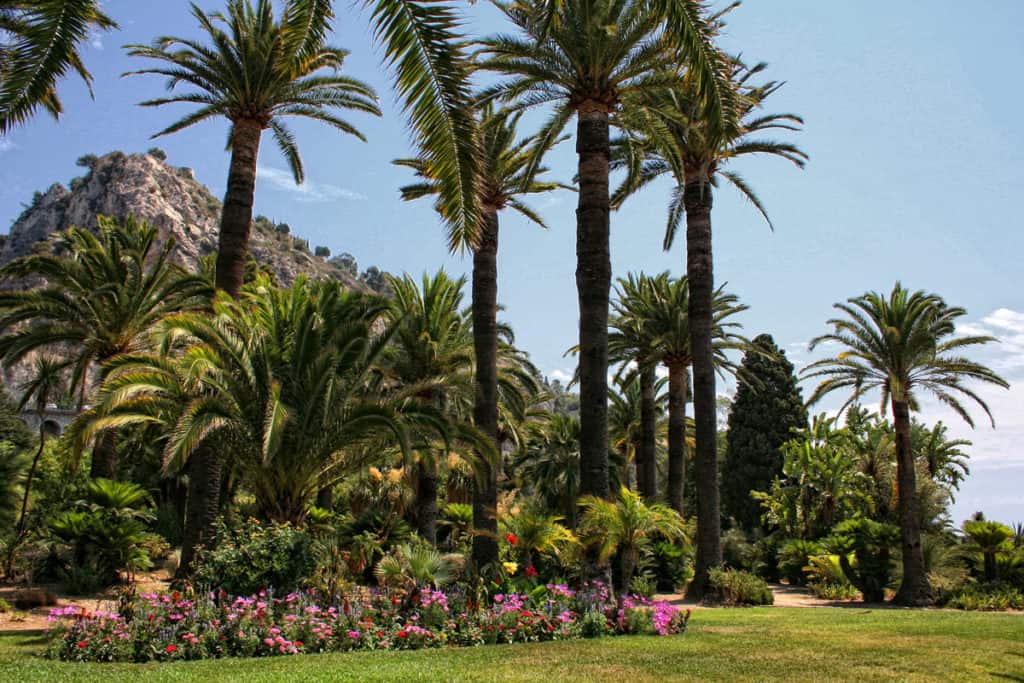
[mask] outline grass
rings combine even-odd
[[[754,681],[775,678],[794,680],[918,681],[985,680],[1024,681],[1024,615],[1007,614],[861,609],[756,608],[696,611],[686,635],[674,637],[623,637],[584,641],[407,652],[372,652],[243,660],[235,659],[152,665],[90,665],[53,662],[38,657],[44,640],[39,634],[0,634],[0,680],[21,682],[61,680],[117,682],[122,681],[441,681],[445,680],[558,681],[620,680],[629,681],[696,680]]]

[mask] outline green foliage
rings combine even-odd
[[[963,527],[964,532],[971,542],[970,549],[982,553],[984,560],[984,579],[988,582],[999,580],[997,558],[1000,553],[1009,553],[1012,549],[1013,530],[1007,526],[994,521],[984,520],[971,520],[964,522]]]
[[[657,540],[648,545],[643,561],[645,568],[654,575],[658,591],[666,592],[674,592],[681,586],[687,585],[692,578],[693,573],[694,551],[692,544],[673,542],[665,540]]]
[[[801,539],[791,539],[782,544],[778,551],[778,564],[780,576],[792,585],[804,585],[807,581],[807,576],[804,569],[810,562],[813,556],[821,555],[824,551],[823,546],[816,541]]]
[[[751,491],[768,491],[774,479],[782,475],[784,458],[781,447],[794,437],[794,432],[806,428],[808,416],[792,365],[770,335],[764,334],[755,338],[740,367],[741,378],[728,420],[728,443],[722,470],[722,502],[727,515],[733,517],[745,530],[761,526],[761,505],[750,495]]]
[[[740,570],[712,568],[709,573],[709,591],[705,599],[711,602],[728,606],[761,605],[770,605],[774,603],[774,598],[773,594],[765,581],[752,573]]]
[[[941,599],[940,603],[943,607],[966,610],[1005,611],[1010,609],[1017,610],[1024,610],[1024,591],[1005,583],[996,583],[979,584],[971,583],[949,592]]]
[[[331,251],[328,247],[324,246],[316,246],[314,251],[314,255],[325,259],[331,257]]]
[[[56,119],[64,111],[56,89],[57,82],[71,70],[79,75],[91,93],[92,77],[84,65],[79,48],[97,31],[117,28],[117,24],[100,10],[102,3],[97,0],[37,0],[33,2],[4,2],[0,15],[4,36],[0,51],[0,135],[8,133],[13,127],[26,123],[40,106]]]
[[[374,574],[382,586],[398,588],[429,587],[436,589],[452,582],[458,577],[462,562],[462,557],[458,555],[443,555],[428,544],[422,542],[405,544],[397,546],[380,560],[374,570]]]
[[[328,262],[353,278],[358,278],[359,274],[358,262],[352,254],[345,252],[338,256],[331,257]]]
[[[229,526],[222,520],[218,521],[215,541],[212,548],[200,548],[197,554],[194,582],[198,585],[226,591],[230,595],[252,595],[261,590],[272,588],[283,594],[301,588],[314,572],[315,559],[309,534],[287,523],[263,523],[251,517]]]
[[[894,526],[867,519],[859,518],[839,523],[833,530],[833,535],[824,541],[823,545],[832,553],[838,556],[840,564],[847,578],[862,593],[865,602],[880,602],[884,600],[885,590],[892,581],[893,562],[892,551],[899,538],[899,529]]]
[[[815,596],[823,599],[834,600],[853,600],[858,598],[860,594],[856,587],[847,579],[838,555],[818,555],[808,558],[808,565],[803,568],[808,580],[808,585]]]
[[[167,157],[166,153],[163,149],[156,147],[151,147],[147,152],[148,155],[160,161],[166,161]]]
[[[628,588],[629,594],[634,595],[648,599],[653,599],[657,591],[658,586],[656,579],[643,575],[636,575],[630,581]]]
[[[148,494],[135,484],[96,478],[88,487],[89,500],[79,501],[74,509],[61,513],[50,523],[50,532],[57,541],[67,547],[68,551],[63,557],[63,571],[67,587],[72,592],[87,592],[120,581],[122,571],[127,571],[129,580],[134,572],[149,569],[152,564],[149,549],[157,547],[147,530],[147,523],[152,520],[151,514],[140,506],[148,503]]]

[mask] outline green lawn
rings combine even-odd
[[[1024,681],[1024,615],[856,609],[758,609],[700,610],[692,618],[688,634],[676,637],[624,637],[585,641],[406,652],[361,653],[149,665],[86,665],[49,662],[38,657],[42,640],[40,635],[0,635],[0,681],[16,682],[70,680],[114,682],[145,680],[172,681],[427,681],[460,680],[561,681],[761,680],[775,678],[797,681],[983,680]]]

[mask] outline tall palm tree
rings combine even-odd
[[[937,295],[920,291],[911,292],[897,282],[888,297],[878,292],[869,292],[833,306],[847,317],[828,320],[833,332],[815,338],[809,346],[812,350],[823,342],[836,342],[842,350],[835,356],[817,361],[807,366],[802,374],[808,378],[819,377],[823,380],[809,400],[811,404],[835,390],[851,390],[843,409],[858,401],[866,393],[876,389],[881,391],[881,413],[891,406],[894,424],[903,570],[903,581],[894,600],[902,604],[928,604],[932,597],[923,559],[914,452],[912,447],[910,410],[919,410],[919,395],[928,393],[950,407],[973,427],[973,421],[962,402],[963,395],[978,404],[995,424],[987,404],[965,381],[974,380],[1008,388],[1008,383],[987,367],[959,355],[965,349],[996,341],[991,336],[956,336],[956,320],[967,312],[962,308],[949,306]]]
[[[577,284],[580,314],[581,492],[604,497],[609,496],[607,422],[608,314],[611,277],[609,246],[609,174],[611,113],[636,94],[668,85],[678,79],[682,63],[692,66],[693,80],[701,84],[701,101],[723,118],[732,105],[731,91],[721,85],[727,79],[720,55],[713,45],[717,24],[708,20],[704,3],[697,0],[616,1],[610,0],[521,0],[496,3],[518,30],[518,35],[500,35],[482,41],[483,67],[509,77],[486,91],[485,98],[499,98],[520,109],[551,104],[555,108],[538,136],[538,149],[545,150],[576,116],[579,190],[577,214]]]
[[[715,385],[713,309],[714,291],[711,220],[713,189],[722,178],[736,187],[768,219],[762,202],[739,174],[723,169],[729,161],[742,156],[765,154],[786,159],[802,168],[807,155],[791,144],[750,137],[776,129],[797,130],[802,120],[793,114],[761,115],[759,111],[767,97],[782,85],[776,81],[754,86],[748,80],[764,69],[763,63],[748,69],[737,61],[733,64],[731,84],[738,98],[736,116],[724,125],[710,125],[716,121],[701,103],[699,86],[689,74],[672,88],[648,94],[638,106],[625,108],[620,123],[626,129],[625,152],[618,165],[628,169],[628,178],[616,193],[615,204],[661,175],[670,175],[676,183],[669,209],[664,248],[670,249],[682,217],[686,219],[686,269],[690,291],[688,306],[690,349],[693,361],[693,391],[696,433],[698,504],[697,565],[690,593],[702,597],[710,568],[721,564],[720,521],[720,498],[718,486],[716,395]]]
[[[74,70],[82,79],[91,92],[92,76],[83,63],[79,50],[93,30],[108,30],[117,28],[117,24],[101,11],[99,0],[36,0],[32,3],[21,0],[0,0],[0,32],[4,32],[4,42],[0,44],[0,135],[6,134],[14,126],[25,123],[41,106],[56,119],[64,111],[56,90],[56,82],[70,70]]]
[[[653,351],[652,359],[663,364],[668,371],[668,466],[667,499],[670,506],[682,515],[686,470],[686,406],[689,396],[689,369],[692,362],[689,316],[689,285],[686,276],[674,280],[666,271],[650,279],[649,286],[639,288],[645,295],[629,304],[635,315],[644,320],[644,332]],[[712,305],[712,334],[715,365],[717,372],[735,374],[737,367],[725,353],[729,350],[741,350],[749,348],[751,342],[734,331],[741,326],[732,317],[748,309],[746,305],[740,304],[736,296],[725,292],[724,285],[714,291]]]
[[[635,457],[638,491],[645,500],[652,500],[657,497],[656,440],[655,435],[657,418],[656,407],[656,366],[658,361],[657,350],[653,347],[654,339],[649,329],[650,318],[647,309],[653,296],[652,287],[653,280],[642,273],[638,275],[630,273],[626,279],[619,278],[616,290],[616,299],[612,305],[614,314],[609,321],[608,347],[610,360],[622,364],[617,377],[633,362],[640,395],[639,408],[639,437]],[[610,427],[614,421],[609,416]]]
[[[142,106],[161,106],[173,103],[197,104],[201,107],[153,136],[167,135],[212,118],[225,118],[230,122],[229,143],[231,160],[220,225],[216,275],[216,286],[237,298],[243,285],[251,224],[258,154],[263,130],[269,130],[290,167],[296,183],[304,182],[304,171],[296,140],[282,119],[291,116],[319,120],[343,132],[364,139],[358,130],[331,110],[345,109],[380,115],[372,87],[339,73],[348,51],[325,45],[332,17],[329,3],[295,0],[287,2],[279,19],[275,19],[272,0],[228,0],[227,15],[217,12],[207,14],[193,4],[192,14],[207,35],[208,44],[171,36],[158,38],[152,45],[129,45],[129,55],[167,63],[127,74],[154,74],[167,77],[170,90],[182,83],[194,87],[189,92],[143,101]]]
[[[657,464],[658,446],[664,443],[666,422],[661,417],[666,413],[667,401],[666,387],[667,378],[656,379],[650,387],[646,386],[641,372],[630,372],[616,378],[617,391],[609,391],[609,436],[611,448],[621,454],[626,463],[633,463],[636,471],[636,489],[646,501],[657,498]],[[640,462],[642,451],[649,445],[653,448],[648,462]],[[652,419],[652,424],[645,423],[648,416]],[[650,405],[645,407],[650,392]]]
[[[499,239],[499,212],[510,207],[543,228],[547,227],[539,215],[521,200],[523,196],[548,192],[564,186],[551,182],[542,182],[536,178],[547,170],[532,164],[531,148],[536,142],[536,135],[517,139],[517,129],[521,115],[495,111],[491,103],[482,105],[477,115],[477,136],[480,155],[477,180],[480,217],[477,239],[473,245],[472,296],[472,324],[475,358],[474,424],[499,447],[499,399],[498,364],[499,330],[497,318],[497,258]],[[475,528],[484,532],[473,537],[473,560],[479,568],[498,561],[496,506],[498,471],[489,468],[484,474],[482,484],[474,488],[473,507]],[[402,198],[408,201],[441,194],[441,185],[427,157],[400,159],[393,163],[414,169],[421,182],[401,188]]]
[[[57,254],[34,254],[19,258],[0,269],[0,279],[8,281],[40,277],[46,283],[26,290],[7,289],[0,294],[0,356],[7,365],[17,363],[34,351],[47,349],[67,356],[70,370],[70,390],[78,395],[80,408],[87,398],[94,370],[102,377],[104,365],[120,355],[147,349],[154,326],[169,314],[206,305],[210,293],[205,281],[168,261],[175,242],[171,238],[161,246],[157,244],[157,228],[130,218],[121,223],[105,217],[98,217],[98,236],[78,227],[70,229],[59,238]],[[91,476],[113,478],[117,457],[109,434],[101,438],[93,452]]]

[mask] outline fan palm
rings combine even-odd
[[[282,119],[289,116],[310,118],[362,139],[362,133],[331,110],[344,109],[380,115],[373,88],[359,81],[339,74],[347,52],[324,44],[333,16],[328,2],[292,0],[286,3],[280,19],[275,19],[272,0],[228,0],[226,15],[218,12],[208,14],[192,4],[192,14],[207,35],[209,45],[178,37],[160,37],[151,45],[129,45],[129,54],[168,64],[129,72],[166,76],[170,90],[181,84],[193,86],[192,91],[141,102],[142,106],[160,106],[173,103],[200,104],[200,108],[153,135],[159,137],[210,119],[224,117],[231,123],[228,141],[231,157],[226,193],[221,216],[215,284],[237,298],[243,284],[251,225],[258,153],[263,130],[268,128],[290,167],[297,184],[305,180],[296,140]]]
[[[531,164],[531,147],[537,142],[534,135],[517,140],[517,129],[521,115],[496,112],[490,103],[481,106],[477,116],[477,135],[480,154],[477,180],[480,217],[477,240],[473,245],[472,298],[472,325],[475,356],[475,381],[474,424],[498,446],[499,403],[498,362],[499,334],[497,315],[497,257],[499,238],[499,212],[509,207],[542,227],[547,227],[537,213],[522,201],[522,196],[547,192],[563,186],[552,182],[542,182],[537,179],[546,169]],[[482,475],[484,483],[474,489],[474,526],[485,533],[474,536],[473,559],[480,567],[496,562],[498,557],[496,509],[497,503],[497,470],[489,470]],[[400,159],[393,163],[414,169],[421,182],[401,188],[402,198],[408,201],[441,194],[439,174],[432,170],[429,158],[423,157],[416,159]]]
[[[201,277],[190,275],[168,260],[175,244],[172,238],[159,245],[157,228],[129,217],[123,224],[104,217],[98,217],[98,235],[74,227],[60,237],[55,254],[34,254],[19,258],[0,269],[0,278],[9,281],[27,278],[42,278],[46,283],[26,290],[8,290],[0,293],[0,328],[6,332],[0,339],[0,355],[7,366],[19,362],[35,350],[50,349],[66,354],[71,372],[70,389],[79,396],[79,407],[85,402],[93,369],[103,372],[103,366],[120,355],[147,349],[154,326],[169,314],[206,305],[209,291]],[[117,457],[109,436],[100,440],[93,454],[92,476],[113,477]]]
[[[852,390],[842,409],[859,400],[867,391],[880,390],[882,412],[890,404],[894,421],[903,568],[903,581],[894,600],[904,604],[923,604],[932,599],[922,554],[919,506],[911,428],[910,411],[919,409],[918,398],[921,393],[929,393],[951,408],[973,427],[973,422],[962,402],[964,396],[973,400],[992,418],[986,402],[964,382],[970,379],[1008,388],[1007,382],[988,368],[959,355],[963,350],[995,341],[989,336],[956,335],[955,321],[966,313],[964,309],[947,305],[939,296],[921,291],[911,292],[897,282],[888,297],[878,292],[870,292],[834,306],[847,317],[828,320],[834,331],[811,340],[810,349],[824,342],[835,342],[843,349],[837,356],[820,360],[807,366],[802,374],[807,378],[820,377],[822,381],[810,399],[811,404],[835,390]]]
[[[650,538],[658,536],[671,540],[684,540],[686,536],[685,522],[674,510],[660,503],[645,503],[641,497],[623,486],[614,502],[591,496],[580,499],[584,510],[579,535],[583,543],[597,546],[599,555],[603,561],[608,561],[618,552],[621,570],[620,578],[622,587],[627,588],[639,561],[640,551]]]
[[[718,26],[706,16],[705,4],[697,0],[668,0],[615,2],[611,0],[520,0],[496,3],[515,26],[519,35],[500,35],[482,41],[483,67],[509,77],[486,91],[485,98],[500,98],[521,109],[552,103],[554,110],[538,136],[538,150],[547,149],[576,115],[579,192],[577,215],[577,284],[580,314],[581,491],[600,496],[609,496],[607,425],[608,312],[611,277],[609,246],[609,171],[611,114],[633,95],[676,82],[683,62],[692,66],[694,81],[701,84],[702,101],[723,120],[732,103],[731,90],[723,87],[723,61],[712,43]]]
[[[612,200],[618,205],[629,195],[660,176],[671,175],[676,185],[670,205],[664,248],[670,249],[683,215],[687,223],[686,260],[690,291],[688,313],[693,373],[698,495],[698,563],[691,592],[702,595],[710,567],[721,564],[720,523],[717,456],[713,310],[714,289],[711,250],[712,189],[722,177],[740,190],[767,219],[763,204],[741,176],[722,167],[734,158],[756,154],[766,154],[784,158],[802,167],[807,155],[789,143],[750,138],[754,135],[775,129],[797,130],[802,119],[792,114],[760,115],[764,101],[782,85],[774,81],[755,87],[748,80],[764,69],[763,63],[749,69],[734,61],[730,85],[737,97],[736,117],[719,126],[701,104],[699,85],[689,74],[670,89],[641,94],[642,101],[624,109],[619,122],[626,132],[615,166],[625,167],[629,175]]]
[[[92,77],[82,61],[79,49],[93,31],[115,29],[118,25],[101,11],[99,0],[0,0],[0,30],[4,35],[4,42],[0,43],[0,136],[15,126],[25,123],[41,106],[56,119],[64,111],[56,90],[56,81],[73,69],[91,90]]]

